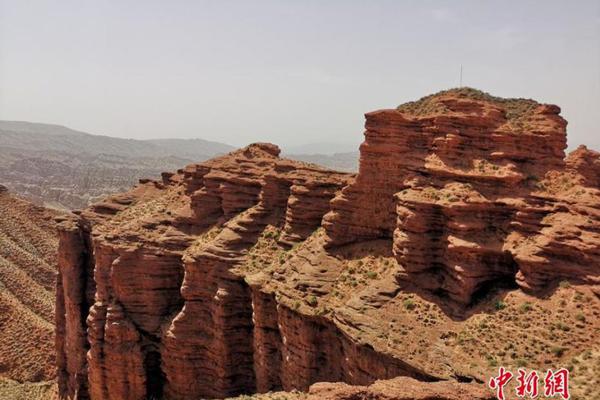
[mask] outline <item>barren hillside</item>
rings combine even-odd
[[[163,170],[175,169],[190,162],[207,159],[231,150],[232,146],[198,139],[178,139],[144,140],[123,139],[85,133],[56,125],[15,121],[0,121],[0,181],[14,192],[24,196],[36,203],[56,208],[69,209],[83,208],[109,194],[126,190],[142,178],[157,178]]]
[[[56,263],[56,256],[58,241],[54,221],[55,213],[33,205],[10,194],[5,190],[0,191],[0,377],[20,381],[45,381],[55,378],[54,333],[54,318]]]

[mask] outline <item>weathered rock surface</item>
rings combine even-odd
[[[242,276],[232,273],[267,224],[278,223],[284,226],[281,240],[290,245],[304,239],[318,227],[331,199],[353,177],[278,158],[279,148],[270,144],[256,144],[226,156],[201,164],[191,165],[175,174],[163,174],[163,182],[145,181],[131,193],[110,198],[82,213],[81,218],[68,219],[61,223],[60,277],[58,291],[57,331],[61,393],[72,396],[76,393],[94,398],[143,398],[150,393],[175,398],[219,397],[255,391],[252,308],[251,291]],[[310,204],[298,204],[310,198]]]
[[[489,391],[482,387],[469,384],[453,382],[442,382],[426,383],[407,377],[400,377],[388,380],[377,381],[368,386],[354,386],[338,382],[334,383],[326,382],[318,383],[311,386],[308,392],[272,392],[255,395],[251,399],[262,400],[492,400],[497,398]],[[249,397],[237,397],[228,400],[243,400]]]
[[[0,185],[0,381],[5,378],[20,382],[28,381],[35,382],[49,380],[55,378],[53,329],[54,319],[54,283],[56,275],[56,253],[58,245],[56,227],[53,219],[57,213],[37,207],[5,190]]]
[[[453,382],[445,382],[425,383],[409,378],[402,377],[384,381],[378,381],[367,387],[359,387],[336,383],[321,383],[311,386],[308,398],[310,400],[360,400],[364,399],[375,400],[491,400],[496,398],[493,394],[481,387]]]
[[[470,303],[490,284],[502,279],[508,283],[516,281],[523,288],[539,290],[560,279],[576,278],[589,283],[600,283],[598,270],[600,237],[596,228],[600,222],[598,180],[598,154],[581,147],[563,162],[566,143],[566,121],[560,117],[558,107],[519,99],[501,99],[468,89],[440,93],[394,109],[367,113],[365,140],[361,147],[360,172],[354,184],[348,186],[332,203],[333,211],[326,216],[326,226],[329,246],[375,238],[393,238],[394,253],[404,270],[400,278],[462,306]]]
[[[313,387],[324,398],[486,398],[479,388],[440,380],[483,382],[488,372],[481,361],[493,356],[495,342],[471,342],[465,332],[475,313],[488,314],[481,327],[500,322],[503,310],[489,311],[490,297],[500,286],[520,287],[535,295],[564,279],[583,285],[598,284],[600,196],[596,174],[590,174],[588,166],[596,167],[598,157],[584,149],[564,161],[565,125],[557,107],[526,100],[502,100],[468,88],[441,93],[398,108],[368,113],[359,173],[356,177],[281,158],[277,146],[257,143],[222,157],[162,175],[162,181],[142,180],[133,191],[109,198],[61,222],[57,308],[57,357],[60,396],[99,399],[142,399],[149,396],[176,399],[220,398],[248,393],[297,389],[307,391],[315,382],[343,382],[368,388],[351,388],[341,385]],[[541,355],[530,363],[542,366],[582,350],[596,339],[597,319],[589,318],[587,334],[570,341],[568,349],[548,361]],[[507,301],[527,299],[533,310],[551,323],[555,317],[544,302],[521,291],[501,292]],[[590,294],[584,315],[594,316],[599,302]],[[506,321],[497,326],[496,336],[518,330]],[[508,366],[521,356],[514,351],[497,357],[511,357]],[[555,296],[569,296],[572,289],[561,289]],[[563,337],[555,334],[543,346]],[[400,376],[407,378],[374,384]]]

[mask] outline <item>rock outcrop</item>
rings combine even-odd
[[[331,198],[353,178],[349,175],[322,170],[306,164],[279,159],[279,148],[270,144],[255,144],[226,156],[201,164],[191,165],[175,174],[163,174],[163,182],[145,180],[131,193],[110,198],[82,213],[81,217],[61,221],[60,275],[57,299],[57,343],[61,393],[96,398],[144,398],[149,394],[180,398],[219,397],[255,391],[257,384],[254,374],[253,324],[251,291],[242,276],[232,273],[267,224],[280,223],[283,227],[281,241],[289,246],[304,239],[319,226]]]
[[[540,290],[558,279],[577,278],[590,283],[598,283],[598,249],[600,238],[595,228],[600,222],[598,210],[598,155],[580,147],[565,163],[566,121],[559,116],[558,106],[540,104],[530,100],[497,98],[468,89],[445,92],[403,105],[394,110],[382,110],[366,114],[365,142],[361,146],[360,172],[354,184],[348,186],[332,203],[332,211],[325,219],[329,246],[376,238],[393,238],[393,251],[405,271],[398,277],[462,306],[470,304],[490,284],[517,282],[523,288]],[[584,245],[568,238],[585,236]]]
[[[67,398],[118,399],[166,398],[171,399],[221,398],[248,393],[298,389],[306,391],[316,382],[339,382],[366,387],[377,381],[406,377],[361,389],[334,386],[321,392],[324,398],[353,398],[358,392],[382,399],[412,377],[426,388],[415,392],[447,393],[434,398],[462,399],[480,389],[440,381],[483,382],[485,369],[465,372],[465,364],[473,363],[472,348],[465,345],[463,320],[474,310],[489,306],[484,300],[498,287],[520,287],[535,295],[564,279],[583,284],[598,284],[600,193],[592,166],[597,169],[597,156],[584,149],[564,161],[566,123],[559,115],[560,108],[527,100],[503,100],[469,89],[441,93],[401,107],[368,113],[358,176],[321,169],[313,165],[282,159],[275,145],[260,143],[212,160],[162,175],[162,181],[144,180],[129,193],[115,195],[61,222],[57,308],[57,357],[60,395]],[[574,352],[596,339],[593,335],[572,343]],[[492,342],[477,345],[482,358],[490,355]],[[597,307],[592,296],[588,307]]]

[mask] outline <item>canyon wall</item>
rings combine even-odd
[[[522,288],[540,290],[559,279],[576,277],[589,282],[598,283],[598,252],[589,248],[598,246],[597,226],[600,222],[597,205],[597,188],[598,154],[582,148],[573,153],[565,165],[566,124],[557,106],[540,104],[530,100],[496,98],[466,89],[461,97],[456,91],[433,96],[389,110],[376,111],[366,115],[365,141],[361,146],[360,172],[355,182],[344,189],[341,195],[332,202],[332,211],[325,218],[329,246],[374,238],[393,238],[393,251],[404,270],[400,278],[457,304],[459,308],[470,303],[491,284],[516,282]],[[584,238],[585,244],[569,239],[573,236]]]
[[[517,286],[534,294],[563,279],[590,284],[598,283],[599,231],[598,154],[583,148],[564,161],[566,123],[559,115],[559,108],[530,101],[497,99],[477,91],[463,89],[441,93],[398,108],[368,113],[358,176],[354,176],[280,158],[277,146],[256,143],[233,153],[162,176],[162,181],[143,180],[129,193],[117,195],[61,221],[56,343],[60,395],[65,398],[120,399],[166,398],[171,399],[221,398],[254,392],[306,390],[315,382],[330,381],[363,386],[404,375],[425,383],[444,380],[479,381],[475,376],[462,376],[458,370],[459,357],[438,343],[406,338],[405,327],[391,329],[400,314],[413,306],[399,297],[411,291],[430,297],[455,318],[473,306],[494,286]],[[406,354],[409,348],[418,353],[435,345],[426,358]],[[364,271],[364,278],[349,276],[357,269]],[[439,339],[441,332],[426,328]]]

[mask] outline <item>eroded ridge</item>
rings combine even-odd
[[[252,291],[241,276],[231,271],[241,263],[268,223],[282,227],[281,243],[288,247],[304,239],[318,227],[332,197],[352,179],[351,175],[328,171],[306,164],[280,159],[278,147],[268,144],[256,144],[204,164],[191,165],[173,174],[165,173],[161,182],[144,180],[130,193],[114,196],[75,217],[61,220],[60,276],[58,290],[57,346],[59,354],[60,388],[62,395],[95,398],[141,398],[166,395],[171,398],[221,397],[255,391]]]
[[[425,382],[447,380],[482,382],[487,371],[473,356],[490,357],[494,342],[465,344],[464,334],[475,312],[488,313],[490,321],[503,316],[488,310],[490,296],[502,288],[524,288],[529,294],[541,293],[563,279],[588,286],[598,284],[599,226],[598,154],[582,147],[564,159],[566,122],[559,116],[559,107],[529,101],[499,99],[471,89],[459,89],[440,93],[394,109],[368,113],[358,176],[350,175],[280,158],[278,146],[262,143],[171,173],[163,173],[161,181],[145,180],[129,192],[112,197],[61,222],[60,271],[57,299],[57,356],[61,397],[102,399],[142,399],[148,397],[174,399],[221,398],[254,392],[306,390],[316,382],[328,381],[367,386],[378,380],[406,376]],[[547,315],[542,300],[527,300],[540,315]],[[595,339],[593,334],[573,344],[573,353]],[[597,307],[598,296],[590,292],[589,307]],[[504,323],[507,335],[516,328]],[[512,290],[517,299],[528,294]]]

